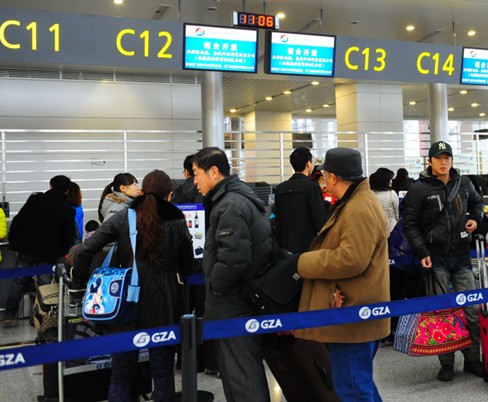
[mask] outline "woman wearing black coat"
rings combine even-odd
[[[169,202],[171,197],[172,185],[170,178],[162,171],[156,170],[145,176],[142,185],[142,196],[136,197],[131,206],[137,213],[137,234],[136,256],[138,267],[140,286],[139,310],[137,320],[129,325],[116,328],[104,326],[103,332],[107,333],[149,328],[176,324],[182,312],[182,289],[178,283],[177,274],[183,277],[190,275],[194,266],[192,242],[184,216],[180,210]],[[133,258],[129,234],[127,209],[119,212],[101,226],[77,251],[74,262],[73,279],[74,284],[84,285],[88,279],[90,264],[93,256],[109,243],[118,241],[117,250],[110,266],[132,267]],[[173,401],[175,392],[174,375],[174,360],[175,348],[170,346],[149,349],[151,370],[155,388],[154,401]],[[112,373],[109,391],[109,401],[115,402],[131,401],[131,391],[138,362],[139,350],[112,355]]]

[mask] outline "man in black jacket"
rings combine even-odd
[[[183,171],[185,182],[174,191],[171,201],[175,204],[202,203],[203,201],[203,197],[198,191],[194,183],[193,166],[193,161],[194,155],[192,154],[187,156],[184,160],[183,167]]]
[[[273,247],[271,236],[271,227],[266,217],[264,204],[245,183],[241,182],[236,175],[230,175],[230,165],[224,152],[218,148],[204,148],[197,153],[193,162],[194,181],[199,191],[204,197],[207,227],[203,263],[206,285],[206,297],[204,318],[209,321],[255,315],[256,311],[245,291],[248,285],[248,280],[256,276],[258,269],[264,266],[271,259]],[[226,400],[236,402],[269,402],[270,398],[263,362],[263,348],[261,335],[236,337],[217,340],[217,360],[222,379]]]
[[[308,178],[314,169],[313,156],[308,148],[302,147],[295,149],[290,156],[290,162],[295,172],[290,179],[276,186],[274,212],[276,229],[281,246],[293,253],[308,251],[310,244],[325,223],[326,212],[319,184]]]
[[[9,233],[10,248],[17,252],[16,267],[28,267],[47,264],[55,264],[57,259],[67,254],[69,249],[74,243],[76,238],[75,211],[69,204],[66,197],[66,193],[71,182],[68,177],[61,175],[53,177],[50,181],[50,189],[44,193],[33,193],[12,221]],[[29,277],[21,277],[13,280],[8,295],[4,320],[4,325],[12,324]],[[39,285],[50,283],[51,275],[42,275],[38,277]]]
[[[481,221],[483,213],[483,201],[468,178],[459,175],[459,171],[452,167],[453,154],[451,146],[447,142],[440,141],[432,144],[429,150],[429,168],[420,174],[420,178],[410,187],[404,202],[404,232],[417,257],[421,260],[422,269],[432,269],[439,284],[434,283],[436,294],[447,293],[451,283],[455,291],[473,290],[475,286],[469,253],[470,235]],[[480,346],[478,314],[474,306],[464,307],[472,340],[472,347],[462,350],[464,357],[464,371],[472,373],[479,377],[483,376],[480,360]],[[454,353],[439,355],[441,366],[438,376],[439,381],[452,381],[454,374]]]

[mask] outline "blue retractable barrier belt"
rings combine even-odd
[[[203,336],[204,340],[256,334],[357,322],[453,307],[475,305],[488,301],[488,288],[469,291],[397,301],[299,313],[293,313],[265,316],[260,316],[214,321],[203,322]],[[12,369],[29,366],[114,353],[150,347],[172,345],[180,342],[180,330],[178,325],[121,333],[92,338],[39,345],[0,349],[0,370]]]
[[[0,279],[8,279],[20,277],[24,277],[40,275],[47,274],[52,274],[54,265],[52,264],[47,264],[45,265],[38,265],[36,266],[19,268],[3,269],[0,270]]]

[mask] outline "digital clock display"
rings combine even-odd
[[[270,29],[279,29],[279,19],[275,16],[271,15],[259,14],[243,12],[233,12],[233,25],[238,26],[250,27]]]

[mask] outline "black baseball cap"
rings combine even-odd
[[[429,159],[433,157],[437,157],[443,154],[447,154],[453,157],[452,148],[447,142],[441,141],[437,141],[431,145],[428,155]]]

